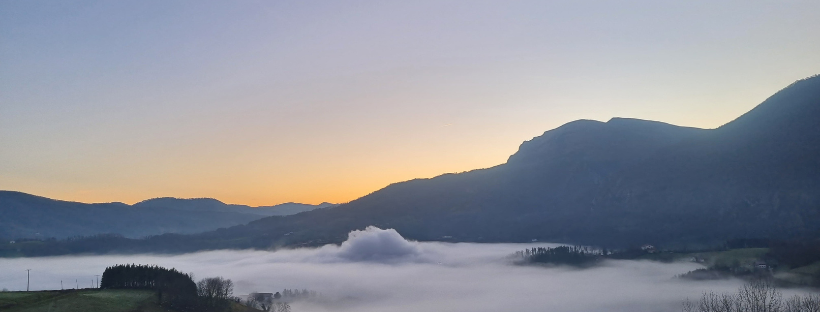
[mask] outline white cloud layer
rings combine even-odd
[[[406,240],[394,229],[384,230],[371,226],[363,230],[356,230],[349,233],[348,239],[339,246],[331,245],[327,245],[319,249],[317,253],[318,259],[333,262],[342,262],[359,261],[392,263],[414,261],[421,261],[424,254],[419,243]]]
[[[0,287],[12,290],[26,290],[26,269],[31,269],[31,285],[33,290],[60,288],[60,280],[68,288],[90,286],[95,274],[101,274],[106,266],[125,263],[154,264],[194,273],[196,278],[222,276],[234,280],[237,294],[280,291],[285,288],[311,289],[323,294],[321,301],[312,303],[294,303],[294,312],[353,311],[359,312],[406,311],[631,311],[680,311],[680,301],[686,298],[698,298],[703,291],[735,291],[740,281],[693,282],[677,280],[673,276],[700,267],[692,263],[663,263],[639,261],[609,261],[592,269],[551,268],[510,265],[504,257],[514,251],[535,246],[548,246],[552,244],[465,244],[414,242],[405,240],[396,231],[370,227],[363,231],[354,231],[341,246],[330,245],[315,249],[282,250],[273,252],[261,251],[214,251],[172,256],[164,255],[122,255],[0,259]]]

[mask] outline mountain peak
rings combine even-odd
[[[174,207],[175,209],[192,210],[201,210],[205,209],[210,210],[222,210],[228,205],[216,199],[210,198],[198,198],[188,199],[169,197],[161,197],[145,200],[137,203],[132,206],[137,207],[144,207],[163,208]]]
[[[643,157],[642,153],[648,153],[659,148],[679,141],[705,131],[701,129],[677,126],[661,122],[629,118],[616,117],[604,122],[589,120],[577,120],[545,132],[541,135],[521,144],[518,151],[509,158],[507,164],[541,164],[559,159],[581,155],[597,154],[596,158],[618,155],[622,156]]]
[[[755,134],[766,132],[773,134],[788,132],[793,133],[810,133],[817,129],[817,120],[820,116],[820,74],[796,81],[782,89],[748,112],[717,129],[733,134]]]

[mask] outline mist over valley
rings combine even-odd
[[[519,0],[511,1],[237,1],[155,0],[87,1],[0,1],[0,312],[485,312],[508,311],[596,312],[820,312],[820,35],[820,1]]]
[[[492,311],[507,310],[570,311],[680,311],[682,301],[688,298],[696,299],[705,291],[732,292],[745,282],[737,279],[729,279],[701,282],[680,279],[676,276],[703,266],[687,261],[665,263],[653,261],[609,260],[593,268],[579,269],[568,266],[543,267],[515,265],[508,257],[516,251],[536,247],[553,247],[559,244],[488,244],[424,242],[406,241],[396,230],[369,229],[351,233],[349,239],[340,245],[270,251],[232,250],[202,252],[177,255],[114,255],[0,259],[0,287],[18,291],[26,282],[25,268],[30,268],[32,290],[60,288],[60,280],[72,288],[76,278],[83,287],[106,267],[116,263],[153,264],[192,273],[197,278],[217,275],[234,280],[234,294],[244,295],[254,292],[280,292],[284,289],[306,289],[320,293],[314,300],[291,302],[293,311],[413,311],[424,310],[447,311]],[[799,290],[787,290],[786,294],[805,293]]]

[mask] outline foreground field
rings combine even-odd
[[[156,302],[156,297],[152,291],[144,290],[67,290],[61,291],[15,292],[0,292],[0,310],[12,312],[37,312],[41,311],[56,312],[83,312],[87,311],[110,312],[138,312],[171,311],[159,306]]]
[[[175,311],[158,305],[155,293],[150,290],[120,290],[110,289],[104,290],[88,289],[86,290],[40,291],[26,292],[0,292],[0,311],[9,312],[119,312],[171,312]],[[259,311],[239,304],[234,304],[230,307],[232,312],[246,312]]]

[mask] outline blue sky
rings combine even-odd
[[[805,1],[313,1],[8,1],[0,3],[0,177],[0,189],[16,190],[69,200],[133,202],[156,196],[213,197],[229,202],[262,205],[290,201],[315,202],[352,200],[393,182],[501,164],[524,141],[572,120],[632,117],[712,129],[733,119],[794,80],[820,73],[819,1]]]

